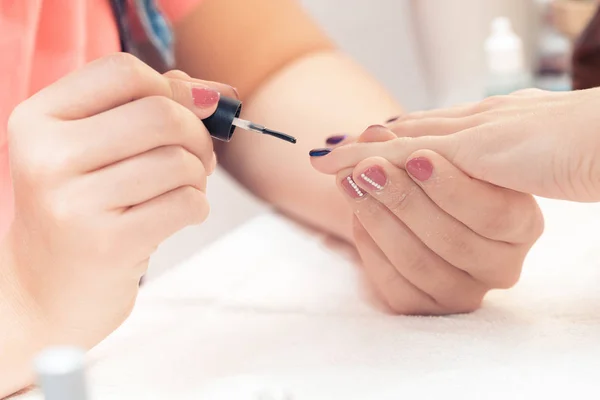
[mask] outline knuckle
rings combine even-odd
[[[475,252],[473,247],[467,237],[467,233],[462,229],[458,228],[448,230],[440,235],[441,240],[446,245],[448,249],[448,253],[456,255],[457,259],[468,260],[475,258]]]
[[[164,148],[166,156],[169,161],[169,168],[173,171],[173,175],[184,178],[186,182],[200,190],[204,190],[207,179],[204,167],[201,161],[181,146],[168,146]]]
[[[136,73],[140,74],[139,73],[144,64],[143,62],[136,57],[128,53],[122,52],[106,56],[105,60],[108,64],[112,66],[120,73],[123,78],[135,78]]]
[[[532,196],[527,196],[527,203],[524,207],[525,210],[529,210],[528,214],[528,218],[525,218],[525,228],[527,236],[531,243],[532,244],[540,238],[544,231],[545,227],[545,222],[543,214],[536,201]]]
[[[181,106],[167,97],[159,96],[152,96],[147,99],[149,110],[152,114],[156,122],[160,124],[161,131],[167,133],[176,133],[181,131],[183,122],[182,121],[182,111]]]
[[[522,270],[523,261],[522,259],[517,262],[509,262],[490,266],[487,279],[482,279],[488,287],[496,289],[509,289],[515,286],[519,282]]]
[[[47,201],[46,208],[47,212],[50,214],[50,218],[59,226],[63,228],[70,226],[73,222],[77,215],[75,202],[67,196],[58,194],[56,194]]]
[[[162,150],[169,161],[175,168],[177,170],[180,172],[184,171],[188,169],[189,161],[189,153],[181,146],[174,145],[172,146],[166,146]]]
[[[508,96],[492,96],[485,99],[479,103],[479,107],[478,107],[480,111],[485,111],[498,108],[503,106],[507,102]]]
[[[361,206],[358,207],[357,212],[358,215],[363,215],[367,217],[374,218],[381,214],[384,210],[384,206],[377,201],[371,198],[367,198],[362,202]]]
[[[54,151],[50,154],[44,153],[43,157],[47,159],[47,170],[48,174],[52,175],[56,174],[60,174],[68,170],[78,163],[81,157],[77,152],[67,146],[61,146],[59,150]]]
[[[545,221],[542,213],[536,203],[535,209],[530,220],[530,227],[531,225],[530,231],[532,240],[532,244],[539,239],[542,235],[545,229]]]
[[[207,200],[203,193],[191,186],[187,186],[182,188],[181,198],[182,202],[182,207],[185,211],[191,224],[198,224],[204,222],[208,216],[209,210],[209,205]]]
[[[515,223],[505,216],[508,214],[502,213],[497,213],[493,212],[488,214],[484,220],[479,228],[479,233],[486,237],[496,237],[500,234],[514,230],[513,224]]]
[[[411,271],[411,275],[418,276],[425,276],[429,274],[431,265],[431,260],[427,257],[423,257],[421,253],[415,257],[409,260],[404,261],[404,265],[401,267]],[[394,265],[399,265],[398,263]]]
[[[497,278],[496,288],[501,289],[509,289],[515,286],[519,281],[521,276],[522,268],[522,264],[518,264],[517,266],[510,268]]]
[[[525,89],[519,90],[511,94],[515,95],[526,96],[531,96],[538,95],[544,93],[544,91],[540,89],[536,88],[529,88]]]
[[[480,308],[483,299],[488,290],[479,283],[473,282],[471,287],[465,287],[465,282],[457,283],[452,287],[444,287],[441,294],[435,297],[438,302],[447,313],[470,313],[475,311]]]
[[[125,87],[131,89],[130,91],[137,91],[147,85],[148,73],[147,69],[150,68],[136,57],[127,53],[118,53],[107,56],[105,60],[110,69],[114,71],[115,78],[119,80]]]
[[[8,119],[7,124],[7,131],[9,142],[13,139],[17,139],[19,135],[24,134],[21,132],[31,118],[27,109],[27,101],[25,101],[16,106],[12,111]]]
[[[15,165],[15,173],[24,178],[32,182],[48,184],[61,175],[72,166],[76,162],[77,158],[75,154],[64,146],[55,146],[54,150],[50,152],[47,151],[48,147],[43,142],[39,142],[28,148],[26,152],[22,152],[11,160]]]
[[[403,212],[410,204],[412,196],[417,187],[412,185],[407,188],[395,183],[390,182],[387,189],[383,192],[382,197],[383,204],[391,211],[396,214]]]

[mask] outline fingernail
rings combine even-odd
[[[240,100],[240,97],[238,89],[232,86],[230,86],[231,88],[234,92],[237,99]]]
[[[384,170],[379,166],[372,166],[366,170],[360,175],[360,179],[367,185],[369,185],[378,191],[383,190],[383,189],[387,182],[387,177]]]
[[[424,182],[431,178],[433,171],[433,165],[430,160],[424,157],[418,157],[412,159],[407,162],[406,168],[410,175],[419,181]]]
[[[361,198],[365,196],[365,194],[361,189],[354,181],[351,176],[347,176],[349,177],[344,178],[341,183],[342,186],[346,192],[352,199],[356,199]]]
[[[386,124],[388,124],[392,123],[396,121],[400,118],[400,116],[396,116],[391,118],[386,121]]]
[[[346,139],[347,137],[347,135],[335,135],[337,136],[332,136],[328,138],[327,137],[326,144],[331,145],[336,145],[340,143]]]
[[[214,106],[219,101],[220,97],[220,93],[213,89],[207,88],[194,87],[192,90],[192,94],[194,105],[200,108],[206,108]]]
[[[332,151],[329,149],[314,149],[309,152],[310,157],[321,157],[329,154]]]
[[[385,129],[387,130],[388,128],[384,126],[379,124],[374,124],[376,125],[372,125],[367,128],[367,130],[374,129]]]

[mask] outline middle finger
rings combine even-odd
[[[512,262],[516,255],[511,244],[491,240],[479,235],[438,207],[408,175],[404,170],[393,165],[383,158],[372,158],[360,163],[354,170],[352,178],[361,189],[382,204],[430,249],[453,266],[464,271],[479,281],[488,283],[495,287],[499,285],[494,276],[490,277],[489,271],[503,271],[502,266],[494,264],[500,262]]]
[[[158,147],[174,145],[181,146],[200,159],[208,170],[213,156],[213,145],[209,134],[201,121],[193,112],[177,103],[164,97],[147,97],[86,119],[69,122],[71,128],[66,139],[70,144],[66,158],[84,172],[89,172],[143,153]],[[101,134],[87,135],[87,131],[102,132]]]

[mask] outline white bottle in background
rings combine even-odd
[[[485,49],[488,73],[487,79],[486,90],[486,96],[503,95],[531,86],[531,74],[526,70],[523,43],[521,39],[514,31],[511,23],[509,19],[504,17],[500,17],[493,20],[491,30],[491,34],[485,42]]]

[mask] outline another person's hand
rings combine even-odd
[[[351,166],[370,156],[382,156],[397,165],[404,165],[411,154],[418,150],[428,149],[437,152],[471,177],[514,190],[546,197],[578,201],[600,201],[600,112],[600,88],[585,91],[558,93],[530,90],[523,91],[507,96],[493,97],[476,104],[446,109],[414,113],[398,119],[388,127],[400,137],[388,144],[370,143],[341,147],[327,157],[327,163],[322,167],[331,174]]]
[[[125,319],[133,307],[140,279],[146,270],[150,256],[161,242],[187,225],[201,223],[210,211],[205,192],[207,177],[216,166],[211,138],[201,121],[215,111],[220,94],[235,95],[229,86],[194,80],[178,70],[162,76],[132,56],[119,54],[98,60],[48,87],[21,104],[12,114],[9,124],[10,156],[15,198],[15,217],[3,247],[3,260],[11,260],[12,269],[0,273],[17,291],[15,295],[22,309],[14,312],[27,321],[25,329],[35,335],[33,346],[67,343],[89,347],[101,340]]]
[[[317,170],[337,175],[337,182],[354,212],[354,238],[367,274],[376,288],[394,312],[402,314],[430,314],[434,315],[467,312],[477,309],[486,293],[493,288],[509,288],[518,281],[524,258],[543,230],[543,219],[535,201],[531,196],[505,189],[471,178],[440,155],[431,151],[420,151],[412,155],[408,164],[396,164],[384,158],[371,154],[359,160],[363,146],[391,147],[381,154],[388,154],[394,147],[395,135],[383,127],[373,127],[364,132],[355,145],[352,137],[345,140],[343,145],[331,154],[311,159]],[[355,165],[345,164],[338,170],[337,152],[342,150],[345,157],[356,159]]]

